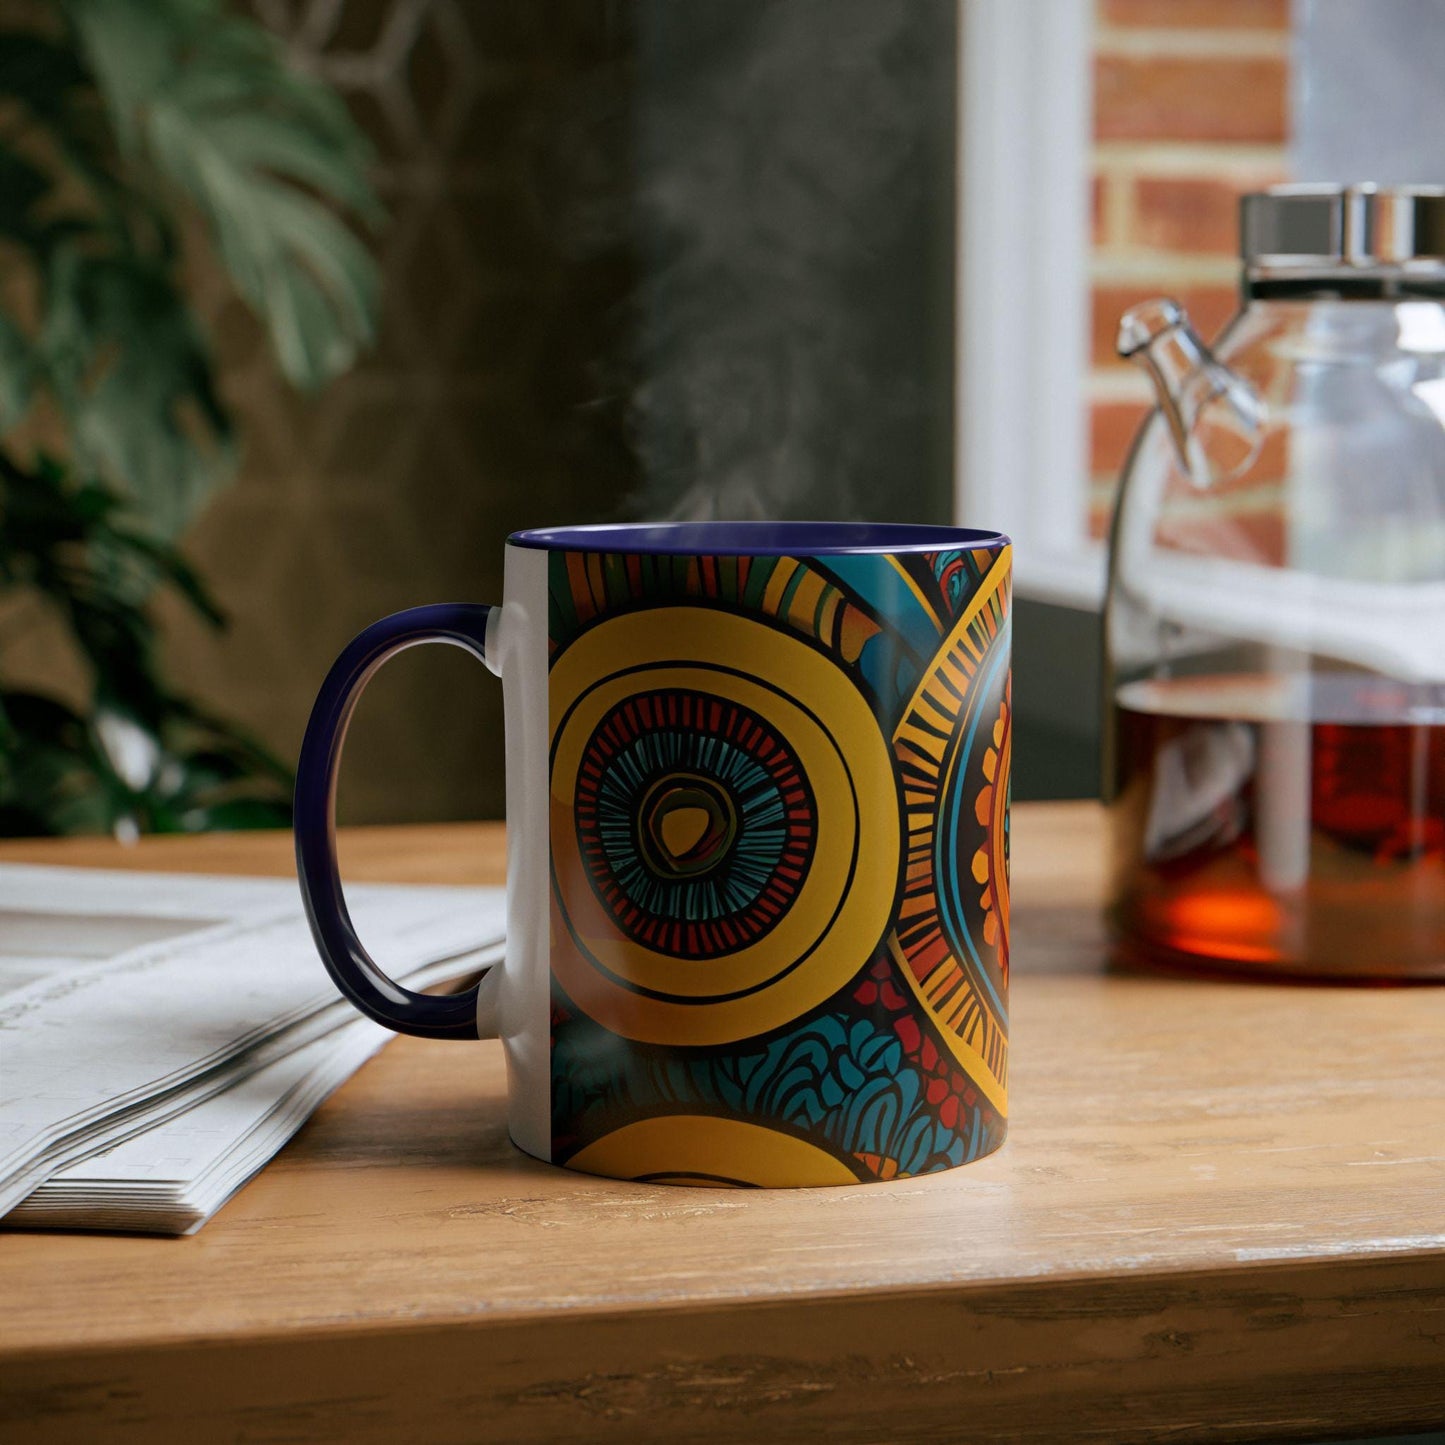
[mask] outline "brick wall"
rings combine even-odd
[[[1171,293],[1188,308],[1201,334],[1212,337],[1237,307],[1236,207],[1239,194],[1287,179],[1285,146],[1288,114],[1290,0],[1096,0],[1094,149],[1093,153],[1092,356],[1088,387],[1090,410],[1090,532],[1104,535],[1119,471],[1135,431],[1151,401],[1143,374],[1115,358],[1114,338],[1120,313],[1137,300]]]

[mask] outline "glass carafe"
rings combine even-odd
[[[1445,193],[1431,188],[1279,188],[1243,200],[1243,307],[1211,351],[1171,301],[1145,302],[1122,320],[1119,348],[1151,374],[1159,405],[1142,426],[1125,470],[1113,523],[1106,622],[1106,786],[1114,839],[1112,917],[1119,950],[1138,962],[1306,977],[1445,978]]]

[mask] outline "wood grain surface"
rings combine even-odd
[[[274,1163],[194,1239],[0,1235],[0,1432],[6,1440],[389,1440],[815,1439],[1289,1439],[1428,1428],[1445,1423],[1445,990],[1293,987],[1111,974],[1097,908],[1104,859],[1101,816],[1090,804],[1016,808],[1011,1139],[997,1156],[928,1180],[811,1191],[678,1190],[577,1176],[522,1157],[508,1142],[499,1046],[397,1040],[342,1089]],[[353,831],[342,850],[349,878],[500,882],[505,848],[499,829],[483,826]],[[289,839],[254,835],[150,842],[129,850],[98,841],[0,846],[0,858],[211,871],[288,872]]]

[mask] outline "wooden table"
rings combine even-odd
[[[9,1441],[412,1441],[665,1439],[858,1440],[1304,1438],[1428,1428],[1445,1421],[1445,989],[1290,988],[1106,974],[1099,920],[1102,820],[1088,804],[1016,809],[1013,1134],[1001,1154],[940,1177],[825,1192],[690,1191],[585,1178],[530,1161],[507,1143],[499,1046],[396,1041],[339,1092],[281,1157],[194,1239],[0,1235],[0,1436]],[[500,881],[503,851],[496,827],[358,830],[343,849],[351,878]],[[150,868],[287,872],[288,841],[257,835],[148,843],[127,852],[108,844],[3,845],[0,856]]]

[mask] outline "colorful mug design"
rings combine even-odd
[[[970,1162],[1002,1143],[1007,1111],[1010,548],[1003,537],[944,528],[722,523],[656,528],[578,528],[517,535],[508,548],[508,608],[484,617],[477,651],[521,683],[508,711],[513,945],[493,989],[513,1071],[513,1135],[524,1148],[568,1167],[626,1178],[712,1184],[826,1184],[911,1176]],[[327,936],[325,905],[335,896],[329,853],[306,848],[305,788],[328,775],[337,744],[322,692],[298,791],[298,852],[320,944],[340,985],[376,1018],[364,951]],[[434,617],[409,624],[409,641],[439,632]]]

